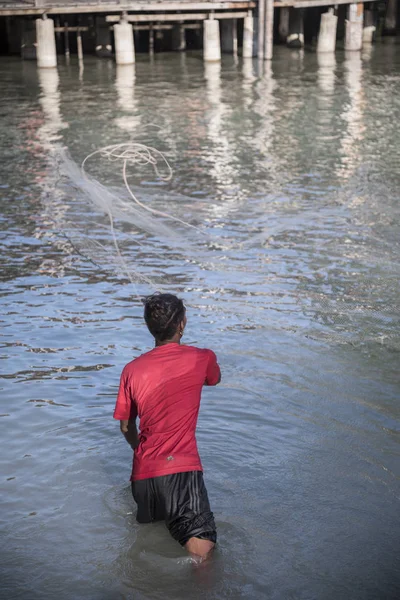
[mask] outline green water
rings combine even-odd
[[[277,48],[271,66],[224,57],[222,65],[204,66],[200,54],[142,56],[135,68],[116,69],[114,63],[85,57],[84,69],[61,62],[57,71],[37,72],[35,64],[3,57],[0,62],[1,94],[1,335],[0,366],[1,488],[0,597],[7,599],[107,599],[268,598],[280,600],[396,599],[400,596],[399,558],[399,352],[400,348],[399,295],[400,51],[390,42],[356,53],[320,59],[312,53]],[[137,526],[129,485],[131,454],[111,417],[120,373],[125,363],[151,347],[138,296],[152,291],[152,286],[180,293],[189,307],[185,342],[214,349],[223,369],[223,384],[204,391],[198,429],[198,442],[219,537],[218,549],[209,567],[195,570],[161,524]],[[171,183],[161,184],[150,168],[137,169],[131,180],[139,198],[149,206],[170,213],[201,228],[205,238],[165,218],[175,237],[172,242],[117,218],[116,237],[134,286],[118,264],[108,221],[60,171],[57,155],[65,147],[77,162],[97,148],[134,137],[165,152],[175,173]],[[106,185],[121,186],[120,170],[98,159],[90,169]]]

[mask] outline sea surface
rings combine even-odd
[[[1,251],[0,346],[0,597],[5,600],[184,600],[188,599],[355,600],[397,600],[400,593],[400,45],[390,39],[359,52],[318,58],[314,52],[277,48],[271,65],[224,56],[221,65],[204,65],[200,53],[139,55],[136,67],[117,68],[113,62],[85,56],[83,67],[60,56],[58,70],[37,70],[35,64],[8,57],[0,58],[0,247]],[[183,342],[215,350],[223,372],[222,384],[203,391],[197,438],[210,499],[218,527],[218,546],[210,563],[196,568],[161,523],[138,526],[129,484],[132,454],[112,416],[120,373],[126,363],[153,346],[143,322],[141,296],[158,290],[175,292],[186,301],[188,321]],[[128,180],[135,199],[129,196],[122,179],[123,160],[97,153],[86,164],[89,179],[82,178],[78,166],[87,155],[106,146],[131,142],[155,148],[161,178],[147,161],[127,163]],[[158,152],[162,152],[174,173],[171,180]]]

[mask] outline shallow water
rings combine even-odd
[[[400,339],[399,300],[400,47],[388,42],[358,54],[337,53],[335,59],[277,48],[272,67],[225,57],[221,66],[203,66],[200,54],[140,56],[136,68],[117,69],[112,62],[86,58],[83,71],[74,63],[38,73],[34,64],[2,57],[1,138],[1,398],[1,597],[9,599],[184,599],[189,598],[356,599],[400,597],[399,526],[399,361]],[[161,525],[137,526],[129,485],[131,454],[111,417],[120,373],[125,363],[152,346],[142,322],[140,296],[154,287],[182,294],[189,309],[185,342],[215,349],[224,372],[221,386],[204,391],[198,429],[198,441],[211,503],[217,520],[219,545],[211,564],[196,569]],[[165,152],[175,172],[172,182],[161,185],[149,167],[132,173],[132,184],[140,200],[200,227],[204,235],[162,218],[174,238],[156,235],[119,217],[114,224],[125,265],[120,269],[107,219],[63,174],[57,154],[64,147],[78,163],[95,148],[128,140],[134,135]],[[107,185],[121,186],[120,170],[106,161],[93,160],[90,171]]]

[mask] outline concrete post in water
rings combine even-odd
[[[271,60],[273,55],[273,44],[274,22],[274,0],[266,0],[265,19],[264,49],[264,60]]]
[[[64,47],[65,55],[67,63],[69,62],[70,57],[69,38],[68,23],[66,20],[64,23]]]
[[[56,30],[56,49],[57,53],[61,53],[59,49],[61,45],[61,39],[60,22],[60,18],[58,17],[57,16],[55,20]]]
[[[375,23],[374,12],[371,10],[364,10],[364,24],[362,42],[364,44],[370,44],[373,42],[376,29]]]
[[[287,45],[292,48],[302,48],[304,45],[304,37],[303,14],[303,10],[301,9],[290,8],[289,17],[289,34],[287,38]]]
[[[286,43],[289,33],[289,19],[290,11],[288,7],[283,7],[279,9],[279,35],[280,41]]]
[[[255,54],[255,50],[256,50],[254,42],[254,21],[253,17],[251,13],[244,19],[243,41],[242,54],[243,58],[252,58]]]
[[[348,8],[348,17],[345,23],[345,50],[358,51],[362,49],[363,27],[363,4],[350,4]]]
[[[78,61],[81,62],[83,61],[83,55],[82,38],[81,33],[78,29],[77,34],[77,49]]]
[[[397,26],[397,0],[388,0],[387,4],[386,11],[384,26],[384,33],[387,35],[395,35]]]
[[[186,50],[186,33],[183,22],[175,25],[172,31],[172,42],[173,50],[182,52]]]
[[[135,54],[133,34],[133,28],[131,24],[123,20],[119,23],[114,25],[115,52],[116,62],[118,65],[131,64],[135,63]]]
[[[336,45],[336,40],[337,22],[338,18],[333,13],[333,9],[329,9],[329,11],[321,15],[320,29],[318,39],[317,52],[334,52]]]
[[[221,60],[220,32],[219,25],[219,21],[214,19],[209,19],[204,21],[204,30],[203,34],[204,46],[204,60],[207,62],[217,62]]]
[[[57,66],[57,59],[54,26],[54,21],[46,17],[36,20],[37,59],[37,64],[39,68],[53,68]]]
[[[237,19],[234,19],[233,22],[232,26],[233,28],[233,52],[234,56],[237,56],[238,52],[238,34],[237,23]]]
[[[265,27],[265,8],[266,10],[265,0],[258,0],[258,22],[257,53],[259,59],[263,59],[264,55],[265,39],[264,41]]]
[[[151,23],[149,31],[149,52],[150,56],[153,56],[154,54],[154,50],[155,42],[153,25]]]

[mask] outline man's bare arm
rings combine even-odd
[[[120,429],[126,440],[134,451],[139,444],[138,434],[136,424],[136,420],[120,420]]]

